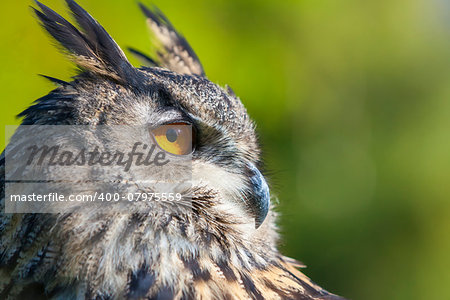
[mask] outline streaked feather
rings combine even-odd
[[[152,10],[141,3],[138,4],[147,18],[147,22],[150,29],[153,33],[162,47],[161,51],[158,51],[157,54],[160,66],[181,74],[185,74],[205,76],[205,73],[199,59],[191,47],[183,36],[179,34],[170,22],[158,8],[154,6]]]

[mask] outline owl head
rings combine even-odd
[[[154,59],[132,48],[130,51],[148,65],[137,68],[130,63],[122,50],[100,24],[74,1],[68,0],[67,3],[77,23],[77,28],[45,5],[36,2],[40,10],[34,10],[46,31],[59,43],[60,47],[78,67],[80,71],[73,81],[67,82],[47,77],[60,86],[20,114],[25,125],[137,125],[151,128],[166,125],[170,128],[186,125],[191,126],[192,148],[192,190],[196,191],[192,196],[193,205],[198,204],[196,212],[201,221],[212,222],[223,228],[231,225],[249,227],[251,234],[261,226],[269,212],[270,197],[268,185],[261,171],[260,150],[253,124],[240,100],[229,87],[223,88],[209,81],[198,58],[183,36],[178,33],[164,15],[156,8],[150,9],[140,4],[148,25],[159,48]],[[184,130],[178,130],[178,139],[182,141]],[[164,149],[174,155],[183,154],[176,152],[179,147],[174,150]],[[161,137],[166,140],[168,136],[162,131]],[[167,210],[166,206],[161,206],[156,210]]]

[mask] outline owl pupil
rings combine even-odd
[[[166,137],[169,142],[175,142],[177,139],[177,132],[173,129],[168,129],[166,132]]]

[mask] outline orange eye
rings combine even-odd
[[[185,155],[190,154],[193,150],[193,133],[192,126],[188,124],[182,123],[173,123],[171,124],[163,125],[152,130],[151,132],[154,137],[156,142],[163,150],[172,154],[179,155]]]

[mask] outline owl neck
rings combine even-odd
[[[248,227],[231,222],[207,219],[197,213],[181,214],[171,214],[160,211],[154,211],[148,215],[136,214],[126,214],[98,215],[98,219],[91,218],[88,226],[80,228],[79,224],[83,224],[83,215],[73,216],[59,225],[59,242],[63,244],[63,257],[58,258],[59,269],[52,285],[57,286],[65,285],[68,279],[78,281],[82,279],[76,287],[80,289],[77,293],[115,295],[120,291],[137,298],[167,290],[168,285],[171,291],[182,291],[186,293],[193,286],[212,278],[214,282],[236,279],[254,271],[265,269],[278,263],[279,257],[274,240],[275,233],[268,231],[264,224],[256,232],[253,225]],[[253,232],[244,234],[249,228],[253,228]]]

